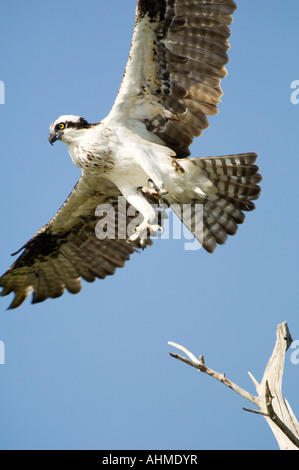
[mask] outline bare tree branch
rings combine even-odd
[[[260,410],[255,410],[244,408],[244,410],[264,416],[274,434],[281,450],[299,450],[299,425],[297,420],[288,403],[282,395],[282,381],[286,351],[287,351],[292,342],[291,336],[288,327],[286,323],[281,323],[277,329],[277,340],[271,357],[268,363],[261,384],[256,380],[250,372],[249,375],[256,388],[258,395],[254,396],[227,378],[225,374],[221,374],[213,370],[206,366],[203,355],[198,360],[187,348],[172,342],[168,343],[186,354],[189,359],[174,353],[169,353],[171,357],[175,358],[214,378],[233,390],[241,396],[257,406]]]

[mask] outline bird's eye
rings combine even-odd
[[[62,130],[65,128],[65,124],[64,123],[60,123],[58,127],[61,131]]]

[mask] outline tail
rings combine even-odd
[[[191,216],[187,222],[182,215],[182,204],[173,205],[172,208],[187,227],[209,253],[213,252],[218,244],[224,244],[228,235],[234,235],[237,231],[238,225],[244,222],[245,216],[243,212],[251,211],[256,208],[252,201],[258,199],[261,189],[257,184],[262,180],[262,176],[258,173],[259,169],[254,163],[258,157],[254,152],[245,154],[217,157],[188,159],[194,166],[191,176],[194,197],[191,201]],[[200,235],[195,228],[195,209],[198,204],[202,205],[202,227]]]

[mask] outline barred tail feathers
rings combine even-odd
[[[246,153],[237,155],[202,158],[192,158],[188,160],[196,167],[192,180],[194,185],[193,194],[191,216],[187,222],[182,216],[182,206],[179,211],[174,208],[174,212],[180,217],[182,221],[208,252],[212,253],[218,244],[224,244],[228,236],[237,233],[238,225],[244,222],[245,216],[243,212],[251,211],[256,207],[252,201],[258,199],[261,190],[258,184],[263,177],[258,173],[259,169],[255,164],[257,157],[256,153]],[[200,234],[196,228],[196,212],[195,208],[197,204],[202,204],[202,221]]]

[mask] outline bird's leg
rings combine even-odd
[[[158,222],[158,212],[138,191],[137,193],[128,195],[126,198],[129,203],[143,216],[143,220],[141,224],[140,224],[134,228],[134,233],[128,237],[128,242],[133,242],[139,239],[142,247],[144,245],[146,240],[151,234],[155,234],[163,230],[161,226]]]

